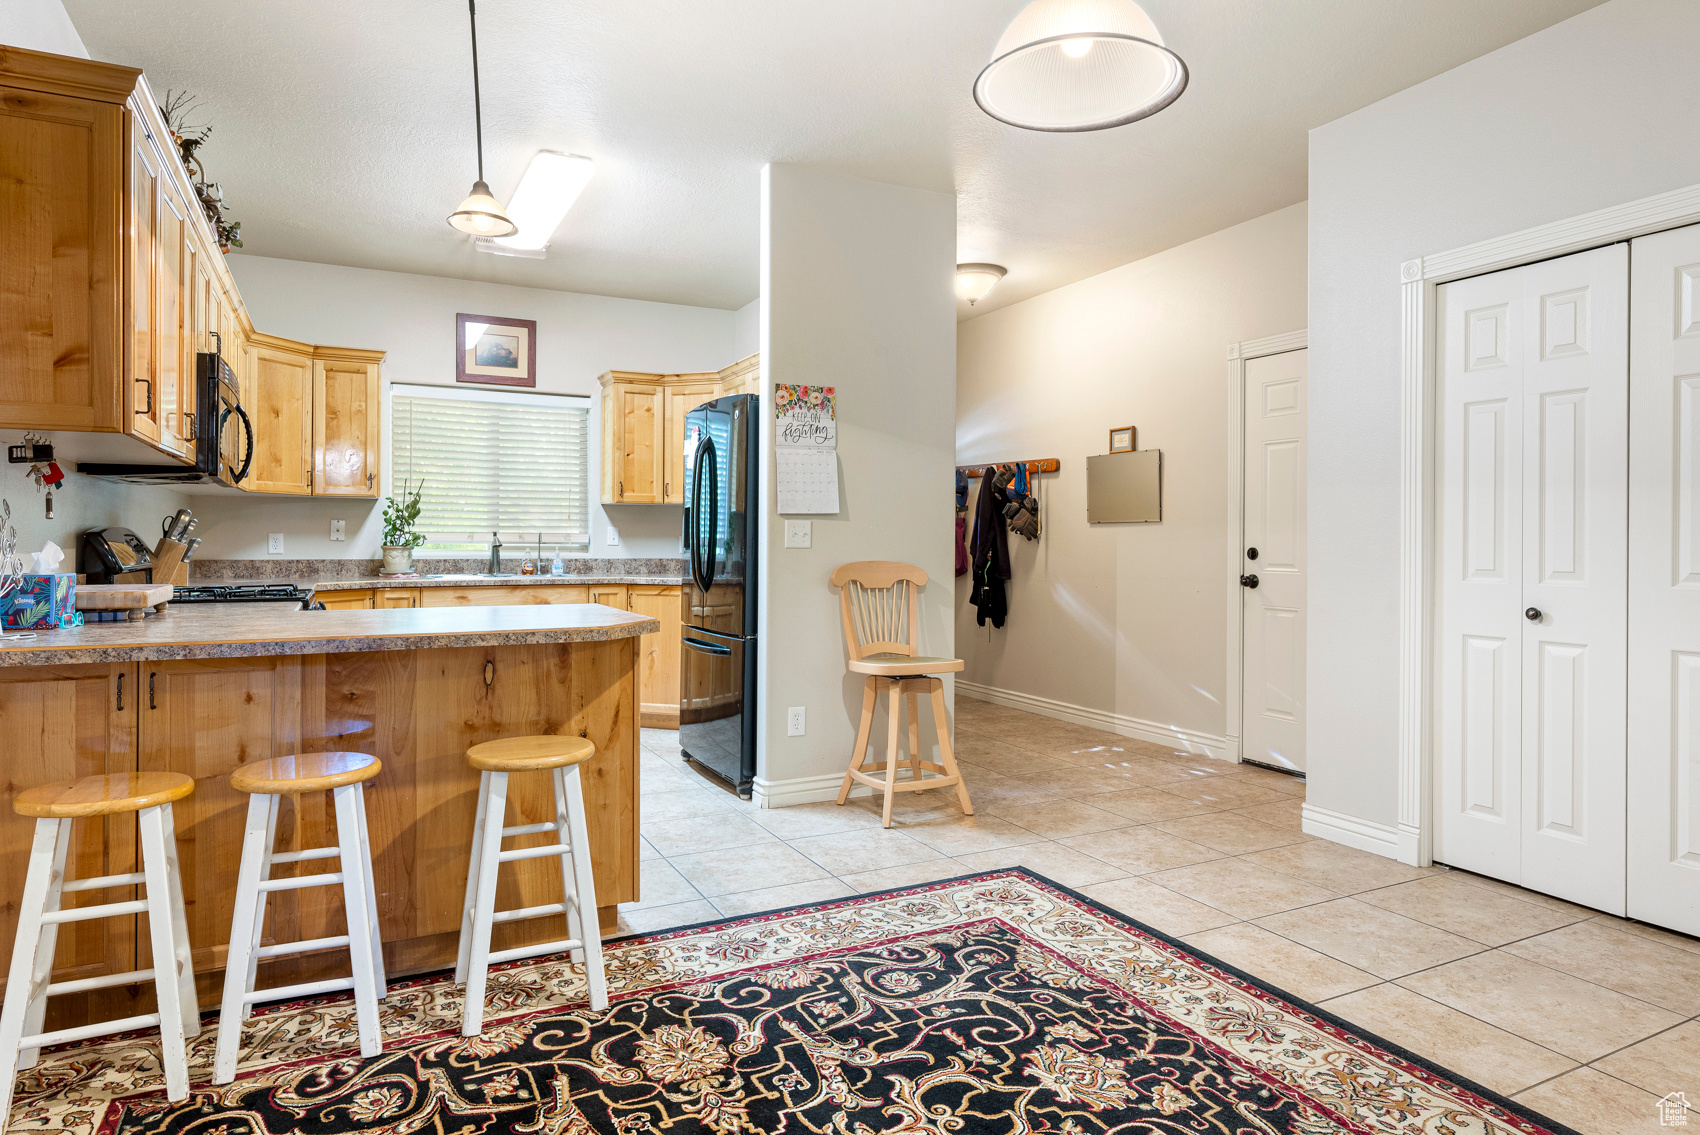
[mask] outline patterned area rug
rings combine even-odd
[[[384,1006],[385,1053],[363,1062],[355,1049],[352,1004],[332,998],[273,1007],[250,1022],[240,1079],[222,1088],[207,1084],[215,1033],[209,1026],[191,1047],[192,1099],[176,1106],[165,1101],[154,1050],[145,1035],[61,1049],[21,1076],[10,1129],[92,1135],[279,1135],[288,1132],[574,1135],[734,1135],[738,1132],[949,1135],[1253,1135],[1573,1133],[1025,870],[1016,869],[614,942],[606,952],[612,1007],[602,1014],[584,1008],[582,971],[559,958],[516,964],[492,975],[489,1022],[480,1038],[458,1037],[459,990],[441,976],[394,984]]]

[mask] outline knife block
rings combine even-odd
[[[152,583],[159,584],[187,585],[189,576],[188,568],[184,560],[187,549],[187,544],[162,537],[153,552]]]

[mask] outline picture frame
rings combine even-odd
[[[1109,439],[1108,452],[1112,454],[1130,452],[1135,449],[1136,428],[1130,425],[1126,427],[1112,428],[1109,432]]]
[[[536,321],[463,313],[457,313],[455,334],[456,350],[455,382],[460,383],[489,384],[532,388],[536,387]]]

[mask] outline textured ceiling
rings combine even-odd
[[[466,6],[458,0],[64,0],[94,57],[144,67],[159,96],[168,88],[194,92],[214,133],[201,153],[244,227],[245,253],[726,308],[739,308],[757,295],[759,168],[768,161],[821,164],[855,176],[958,194],[959,260],[1004,263],[1010,274],[976,315],[1306,198],[1306,131],[1588,8],[1597,0],[1149,0],[1144,5],[1191,71],[1191,86],[1173,107],[1144,122],[1095,134],[1033,134],[997,124],[974,107],[970,84],[1022,0],[521,0],[487,0],[479,7],[487,181],[505,201],[536,149],[585,154],[597,160],[597,176],[558,232],[544,261],[479,254],[443,221],[475,176]]]

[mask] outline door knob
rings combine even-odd
[[[1529,607],[1524,613],[1526,618],[1532,622],[1540,622],[1544,614],[1537,607]]]
[[[1251,589],[1256,589],[1259,585],[1259,578],[1254,574],[1249,575],[1241,575],[1240,582],[1242,586]]]

